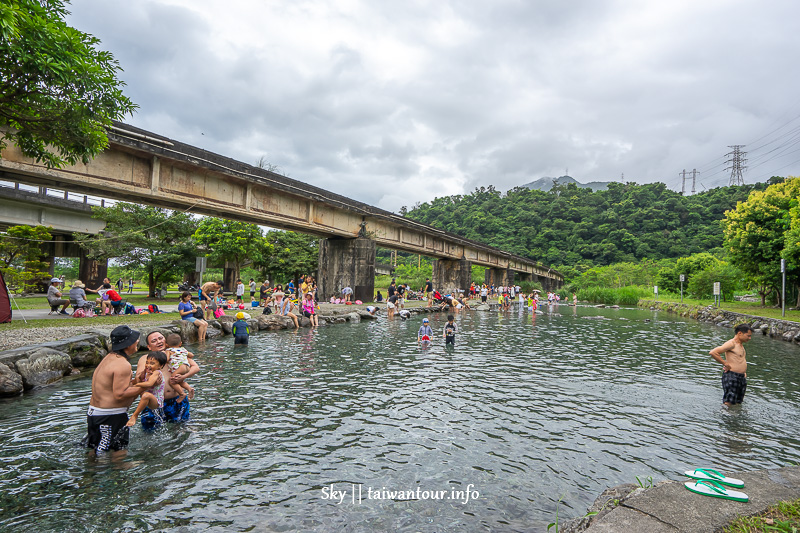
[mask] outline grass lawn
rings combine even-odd
[[[151,303],[159,305],[166,303],[173,303],[177,305],[181,292],[168,292],[167,296],[163,299],[157,298],[150,298],[142,294],[121,294],[122,298],[138,307],[143,307]],[[14,297],[14,301],[12,301],[12,308],[16,310],[18,305],[20,309],[24,310],[29,309],[48,309],[48,304],[46,296],[37,296],[27,297]],[[92,293],[87,293],[87,300],[92,301],[97,296]],[[68,291],[61,291],[64,295],[64,299],[68,299]]]
[[[795,533],[800,530],[800,499],[797,500],[781,502],[768,508],[765,512],[756,516],[739,518],[729,526],[723,529],[726,533],[745,533],[778,532]]]
[[[791,311],[787,308],[785,317],[781,317],[781,309],[769,306],[763,307],[759,303],[753,302],[748,302],[734,301],[732,302],[722,302],[719,306],[719,308],[727,311],[764,317],[774,319],[800,322],[800,311]],[[713,300],[702,299],[704,300],[684,298],[682,303],[692,306],[707,306],[713,304]],[[680,303],[680,297],[674,297],[659,295],[658,302]]]

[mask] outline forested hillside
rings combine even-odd
[[[721,220],[725,211],[734,208],[738,202],[746,200],[752,189],[764,190],[768,184],[721,187],[690,196],[682,196],[660,183],[642,185],[610,183],[608,190],[595,192],[577,187],[573,184],[559,185],[547,192],[518,187],[504,194],[492,187],[476,189],[472,194],[438,198],[429,203],[417,204],[406,216],[456,234],[552,265],[606,265],[618,262],[681,257],[700,252],[718,252],[723,244]]]

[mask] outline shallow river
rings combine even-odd
[[[94,457],[75,445],[85,432],[90,380],[84,377],[25,397],[0,402],[0,530],[31,531],[200,531],[542,531],[558,516],[578,517],[605,487],[627,482],[681,478],[680,471],[707,466],[727,471],[785,466],[800,462],[800,348],[758,335],[748,344],[749,386],[742,408],[721,409],[720,367],[706,353],[730,337],[730,331],[645,310],[602,310],[562,306],[548,314],[466,312],[456,319],[460,329],[456,349],[445,349],[441,339],[427,351],[415,346],[421,318],[372,321],[310,330],[256,334],[248,350],[233,351],[231,338],[194,350],[203,371],[192,380],[199,393],[192,405],[193,421],[181,427],[170,426],[150,436],[135,428],[126,458]],[[431,315],[433,329],[440,332],[446,317]]]

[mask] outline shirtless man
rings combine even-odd
[[[223,284],[222,280],[217,282],[208,282],[203,284],[198,295],[201,307],[204,311],[207,320],[214,320],[213,312],[216,307],[216,300],[217,294],[223,289]]]
[[[200,369],[194,358],[189,358],[189,373],[173,375],[166,365],[162,370],[165,380],[164,402],[163,413],[157,413],[146,407],[140,417],[143,429],[151,431],[157,428],[164,421],[176,423],[188,421],[190,417],[190,407],[188,398],[180,402],[177,401],[178,393],[171,387],[171,383],[182,382],[197,373]],[[165,351],[167,347],[164,335],[158,331],[152,331],[146,338],[148,351]],[[139,360],[136,371],[144,371],[148,354],[144,354]]]
[[[132,386],[132,369],[128,358],[138,350],[139,332],[122,325],[113,329],[110,335],[112,349],[103,359],[93,372],[90,404],[87,414],[88,432],[82,443],[87,447],[94,448],[95,452],[103,452],[121,450],[127,448],[129,440],[129,430],[126,426],[128,419],[127,410],[138,394],[140,388]]]
[[[723,344],[711,350],[709,353],[713,359],[723,365],[722,383],[723,391],[723,405],[729,406],[742,403],[746,390],[747,381],[746,376],[747,365],[744,344],[752,339],[752,328],[747,324],[742,324],[734,328],[735,337]]]

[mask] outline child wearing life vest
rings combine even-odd
[[[243,312],[236,313],[236,321],[232,325],[232,333],[234,337],[234,345],[249,345],[249,326],[245,320],[245,316]]]

